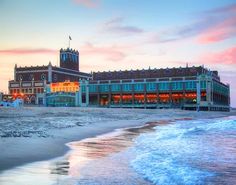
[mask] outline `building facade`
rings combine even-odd
[[[54,66],[50,63],[46,66],[19,67],[15,64],[14,75],[14,80],[9,81],[9,97],[13,99],[19,98],[24,99],[24,103],[37,104],[41,104],[49,106],[84,106],[134,108],[178,108],[192,110],[209,110],[230,111],[230,88],[228,84],[222,83],[217,71],[212,71],[201,66],[184,67],[174,68],[137,70],[105,72],[95,72],[91,74],[85,73],[79,71],[79,52],[68,48],[60,50],[60,67]]]
[[[76,97],[78,96],[79,88],[79,82],[75,82],[65,81],[66,82],[62,82],[52,83],[50,84],[48,89],[46,93],[46,106],[61,107],[69,106],[70,107],[78,106],[78,101]]]
[[[79,72],[79,52],[68,48],[66,49],[60,49],[60,67],[54,66],[50,63],[46,66],[37,66],[23,67],[19,67],[15,64],[14,73],[14,80],[9,81],[9,94],[13,96],[13,98],[19,98],[24,99],[24,103],[35,104],[44,104],[44,95],[46,92],[46,88],[48,84],[53,83],[69,81],[72,82],[77,82],[82,79],[87,80],[91,79],[92,75],[87,73]]]
[[[81,101],[83,102],[88,101],[90,106],[118,107],[147,108],[179,108],[193,110],[199,109],[202,110],[214,110],[229,111],[230,107],[230,90],[229,85],[224,84],[221,82],[217,71],[210,71],[202,66],[197,67],[192,67],[164,69],[154,69],[130,71],[101,72],[93,73],[93,80],[80,82],[81,96],[82,96]]]

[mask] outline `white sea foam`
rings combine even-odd
[[[155,133],[143,134],[136,139],[134,149],[136,153],[136,158],[131,163],[135,170],[145,178],[158,185],[183,184],[205,184],[206,181],[210,181],[220,174],[225,173],[224,170],[228,168],[235,167],[236,161],[236,136],[236,118],[230,118],[228,119],[203,120],[193,121],[181,121],[177,123],[160,127],[156,127]],[[221,143],[225,141],[231,141],[226,144]],[[233,175],[231,169],[231,176]]]

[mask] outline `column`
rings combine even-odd
[[[78,106],[80,106],[81,108],[82,104],[82,92],[83,82],[81,79],[79,82],[80,88],[79,86],[78,98],[77,96],[78,100]]]
[[[197,91],[196,89],[197,97],[197,103],[196,107],[197,111],[199,111],[201,98],[201,90],[200,83],[201,85],[200,80],[197,80],[196,85]]]
[[[147,96],[146,83],[146,79],[144,79],[144,108],[146,108],[147,104],[146,105],[147,101]]]
[[[210,110],[211,103],[212,101],[211,102],[212,96],[212,90],[210,89],[212,89],[211,85],[212,87],[212,82],[210,80],[206,80],[208,81],[205,83],[207,83],[206,88],[206,98],[208,106],[208,110]]]
[[[99,86],[100,82],[101,81],[96,82],[98,83],[97,88],[97,105],[100,106],[100,84]]]
[[[88,81],[86,81],[85,85],[86,83],[86,93],[85,91],[86,95],[86,106],[90,105],[89,104],[89,88]]]
[[[121,79],[120,81],[120,107],[122,107],[123,102],[122,98],[123,94],[122,81]]]
[[[75,91],[75,106],[78,107],[79,105],[79,101],[80,93],[79,92],[81,91],[77,91],[76,93]]]
[[[111,100],[111,81],[109,79],[108,88],[109,86],[108,99],[108,105],[110,108]]]
[[[131,84],[132,89],[131,93],[132,95],[132,107],[136,106],[134,104],[134,82],[133,78]]]
[[[156,105],[157,109],[160,101],[159,96],[159,90],[158,83],[159,85],[158,81],[159,83],[159,79],[156,79],[156,93],[157,97],[156,101],[157,101]]]

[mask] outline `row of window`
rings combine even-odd
[[[69,60],[74,62],[78,62],[78,56],[74,54],[70,54],[64,53],[66,54],[61,54],[61,59],[62,61],[66,61],[66,59],[70,59]]]
[[[38,88],[30,89],[32,88],[26,89],[28,88],[24,89],[20,89],[22,90],[18,89],[12,89],[10,90],[10,94],[14,94],[17,93],[15,94],[22,93],[28,94],[35,93],[44,93],[44,89],[42,88]]]
[[[52,92],[63,92],[61,91],[66,92],[74,92],[78,91],[78,87],[54,87],[56,88],[52,88],[51,91]]]
[[[224,96],[228,96],[229,92],[229,89],[226,87],[216,82],[213,82],[213,91],[219,94],[226,95]]]
[[[161,91],[166,91],[171,89],[174,90],[183,90],[185,84],[185,89],[188,90],[196,90],[197,82],[195,81],[189,81],[185,82],[164,82],[156,83],[152,82],[146,83],[146,90],[149,91],[156,91],[157,89]],[[122,87],[122,91],[129,92],[131,92],[134,88],[134,91],[144,91],[145,88],[144,83],[137,83],[135,84],[100,84],[102,85],[90,84],[89,87],[89,91],[92,92],[98,92],[98,86],[100,92],[109,92],[111,87],[111,91],[114,92],[120,92]],[[200,84],[201,89],[206,89],[206,81],[202,81]],[[85,92],[85,87],[84,90],[82,85],[82,87],[82,92]]]
[[[59,96],[55,97],[47,97],[47,105],[50,106],[75,106],[75,98],[73,97],[62,96]]]
[[[28,79],[23,77],[23,75],[18,75],[18,80],[20,81],[27,80],[31,81],[34,80],[34,75],[32,74],[31,73],[28,77]],[[46,74],[42,73],[44,74],[41,74],[40,78],[41,80],[45,80],[46,78]],[[55,79],[55,76],[54,77]],[[56,78],[57,78],[57,77],[56,76]]]

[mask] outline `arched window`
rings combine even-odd
[[[41,74],[41,80],[45,80],[46,79],[46,75],[44,74],[45,73]]]

